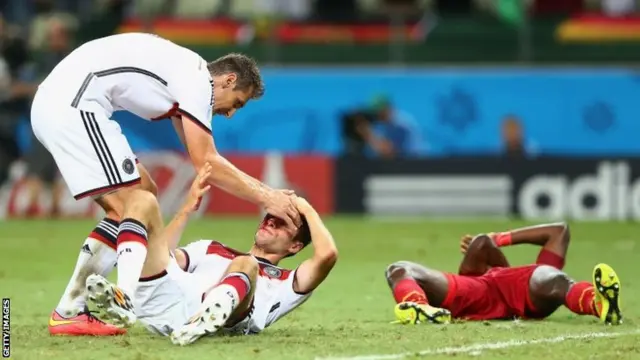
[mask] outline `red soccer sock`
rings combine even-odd
[[[104,218],[96,227],[90,234],[89,237],[97,240],[101,242],[115,250],[117,246],[117,240],[119,229],[119,222],[115,220],[107,218]]]
[[[542,249],[537,258],[536,264],[543,265],[548,265],[556,268],[557,269],[562,270],[565,264],[565,259],[561,256],[545,249]]]
[[[574,313],[581,315],[592,315],[598,317],[599,315],[596,305],[594,301],[595,295],[595,289],[591,283],[585,281],[574,284],[569,290],[565,298],[565,306]]]
[[[239,272],[233,272],[228,274],[223,278],[221,282],[214,287],[214,289],[219,287],[228,286],[233,288],[237,294],[236,306],[240,304],[245,298],[249,292],[251,288],[251,283],[249,277],[245,273]],[[203,301],[207,294],[206,292],[203,296]]]
[[[405,302],[414,302],[420,304],[428,304],[428,300],[424,291],[414,279],[410,278],[406,278],[399,281],[395,286],[393,290],[393,294],[396,302],[398,303]]]

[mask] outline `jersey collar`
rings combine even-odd
[[[269,264],[270,265],[276,266],[274,265],[276,264],[274,264],[270,261],[264,258],[260,257],[254,256],[258,261]]]

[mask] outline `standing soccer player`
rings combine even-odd
[[[115,266],[118,233],[129,225],[120,223],[121,217],[134,193],[140,191],[155,191],[155,186],[148,173],[138,162],[118,124],[110,119],[115,110],[126,110],[146,120],[171,119],[178,135],[185,146],[196,170],[208,163],[213,167],[207,182],[234,195],[262,206],[269,213],[284,219],[294,231],[301,220],[289,192],[272,189],[239,170],[217,152],[211,134],[211,119],[213,113],[230,117],[250,100],[263,96],[264,87],[259,70],[253,60],[241,54],[231,54],[209,63],[192,51],[151,34],[134,33],[109,36],[82,45],[61,61],[41,84],[33,100],[31,115],[34,134],[53,156],[74,198],[92,197],[107,215],[90,234],[82,246],[75,270],[63,295],[49,322],[49,333],[59,335],[120,335],[124,330],[99,321],[88,312],[83,294],[85,279],[91,272],[107,276]],[[125,253],[121,256],[138,256],[131,253]],[[119,269],[135,272],[140,269]]]

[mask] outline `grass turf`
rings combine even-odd
[[[526,224],[515,222],[487,220],[477,221],[380,221],[341,217],[327,220],[341,252],[338,264],[327,280],[303,306],[257,336],[208,338],[185,348],[174,347],[168,339],[151,335],[141,328],[135,328],[123,337],[91,338],[50,337],[47,331],[47,320],[67,282],[83,239],[95,223],[88,221],[9,221],[0,224],[0,296],[11,298],[12,312],[11,335],[12,359],[127,359],[138,360],[171,359],[312,359],[319,357],[409,353],[466,345],[537,339],[598,332],[637,332],[639,286],[635,276],[638,272],[637,260],[640,247],[637,224],[628,223],[572,223],[572,239],[565,271],[578,280],[588,280],[595,263],[606,262],[613,266],[621,277],[625,324],[616,328],[606,327],[590,317],[577,317],[563,308],[546,321],[526,322],[509,321],[409,327],[388,324],[393,318],[393,301],[383,276],[386,265],[397,260],[412,260],[443,270],[455,271],[461,258],[458,241],[461,234],[503,230]],[[500,349],[484,349],[463,351],[456,354],[427,354],[427,358],[546,359],[640,359],[640,333],[621,336],[572,340],[504,347]],[[257,219],[217,219],[195,221],[188,228],[182,244],[201,238],[214,239],[241,250],[250,248]],[[513,265],[535,261],[539,248],[524,245],[504,250]],[[292,268],[311,252],[307,248],[303,253],[280,264]]]

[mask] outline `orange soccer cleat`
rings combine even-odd
[[[73,317],[67,318],[62,317],[55,309],[49,320],[48,328],[51,335],[85,336],[104,336],[121,335],[126,333],[125,329],[103,322],[87,310],[80,313]]]

